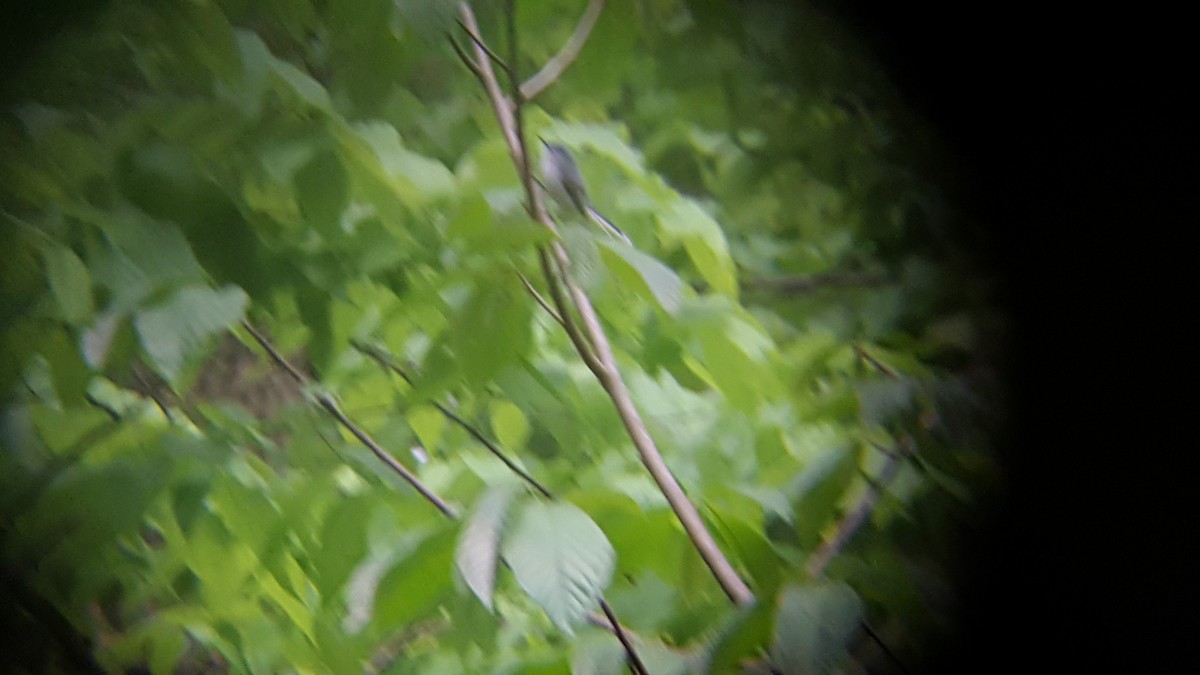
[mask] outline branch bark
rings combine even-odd
[[[621,376],[608,340],[589,298],[573,281],[569,273],[570,263],[566,250],[557,241],[547,245],[560,274],[559,278],[580,315],[587,341],[595,349],[594,359],[572,334],[572,341],[611,399],[644,464],[671,506],[700,555],[728,597],[737,604],[748,604],[754,600],[753,594],[720,550],[694,505],[689,501],[665,463],[637,410]],[[528,165],[526,148],[522,144],[514,113],[496,78],[487,52],[479,46],[479,32],[473,12],[467,3],[461,2],[459,7],[463,25],[475,42],[475,61],[479,65],[480,75],[526,192],[531,217],[554,232],[555,227],[546,210]],[[560,314],[567,320],[568,313],[560,305]]]
[[[446,417],[457,424],[483,445],[507,466],[511,470],[549,499],[554,498],[551,492],[543,485],[519,466],[510,458],[494,443],[472,425],[447,407],[436,401],[431,401],[432,405],[436,408]],[[409,384],[413,384],[412,378],[402,369],[395,362],[390,356],[377,348],[352,341],[351,345],[357,350],[375,360],[379,365],[396,373]]]
[[[520,86],[521,98],[526,101],[533,99],[553,83],[577,57],[595,24],[604,5],[604,0],[590,0],[580,20],[572,34],[561,50],[545,64],[541,70]]]
[[[316,402],[381,460],[444,514],[452,518],[457,518],[455,511],[443,500],[427,487],[410,471],[393,456],[380,446],[363,430],[356,425],[343,413],[329,394],[321,391],[315,398]],[[307,388],[309,384],[308,379],[286,360],[265,337],[247,321],[243,319],[242,326],[267,352],[272,359],[303,387]]]

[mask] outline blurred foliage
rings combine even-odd
[[[5,591],[62,652],[13,652],[25,672],[64,670],[89,658],[106,670],[159,672],[625,672],[619,643],[581,621],[601,591],[637,638],[651,673],[774,667],[781,673],[852,669],[864,639],[860,621],[879,626],[899,660],[915,666],[954,620],[955,541],[1000,479],[990,439],[1001,418],[1004,318],[995,310],[993,282],[967,253],[977,238],[953,207],[954,186],[931,135],[905,113],[870,57],[831,19],[806,4],[666,0],[609,2],[575,64],[524,112],[527,137],[553,139],[574,149],[597,207],[632,237],[634,249],[567,225],[562,235],[610,336],[623,375],[666,460],[759,600],[753,608],[731,608],[640,463],[611,405],[556,323],[524,292],[515,271],[541,283],[535,247],[549,238],[523,215],[521,187],[478,83],[457,60],[445,34],[466,43],[447,0],[115,2],[70,24],[13,76],[0,129],[1,351],[0,532]],[[571,35],[582,1],[517,2],[515,47],[506,43],[506,3],[479,3],[484,37],[526,78]],[[467,518],[448,521],[318,408],[306,403],[318,391],[331,393],[351,417]],[[279,394],[240,385],[273,367],[239,322],[248,317],[320,384]],[[878,488],[880,502],[822,579],[810,579],[803,564],[863,496]],[[544,502],[435,404],[446,405],[551,489],[561,501]],[[354,346],[382,345],[412,374],[408,383]],[[873,482],[898,446],[915,448],[888,485]],[[231,342],[250,357],[222,369]]]

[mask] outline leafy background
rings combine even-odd
[[[0,469],[4,594],[13,601],[11,663],[27,672],[146,669],[152,672],[624,672],[620,643],[585,619],[600,592],[635,635],[648,672],[890,670],[920,667],[952,633],[959,612],[960,540],[1003,481],[993,442],[1003,418],[1006,318],[998,309],[996,281],[972,254],[987,236],[957,208],[958,174],[923,121],[909,113],[869,51],[820,8],[763,3],[611,1],[566,75],[525,109],[526,131],[573,147],[597,207],[632,237],[634,250],[565,226],[563,237],[612,341],[622,373],[668,464],[759,601],[753,608],[731,607],[641,465],[611,405],[558,326],[526,294],[515,271],[541,283],[535,248],[548,238],[523,215],[520,186],[481,90],[450,49],[446,30],[463,42],[449,3],[295,2],[114,3],[81,16],[31,57],[7,86],[1,162],[3,465]],[[569,36],[581,2],[518,3],[518,71],[532,74]],[[323,399],[336,404],[462,516],[448,520],[319,407]],[[817,576],[805,567],[857,507],[880,490],[866,521]],[[544,500],[438,406],[452,411],[555,494]],[[269,359],[241,320],[265,331],[307,378],[300,387]],[[478,6],[482,29],[501,54],[510,54],[501,4]],[[406,376],[371,357],[384,348]]]

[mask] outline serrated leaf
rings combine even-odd
[[[863,612],[863,602],[849,586],[840,582],[816,582],[811,584],[788,586],[781,594],[778,613],[775,620],[774,640],[770,651],[774,665],[784,674],[802,674],[827,673],[833,671],[844,656],[850,639],[858,628]]]
[[[179,375],[185,361],[210,337],[225,330],[241,318],[248,298],[240,288],[228,286],[218,290],[192,286],[179,290],[163,303],[137,313],[134,323],[141,343],[156,368],[165,379],[173,382]]]
[[[610,581],[615,561],[614,551],[604,534],[585,512],[570,504],[531,503],[525,507],[504,540],[502,548],[504,556],[522,589],[545,610],[555,625],[568,634],[573,633],[572,626],[597,604],[596,599]]]
[[[47,278],[52,295],[56,301],[62,318],[70,323],[80,323],[90,320],[94,310],[90,275],[84,263],[70,248],[63,246],[51,246],[43,250],[43,257],[46,267]]]
[[[498,558],[500,536],[511,499],[518,493],[515,485],[508,484],[490,488],[479,501],[464,528],[455,553],[456,566],[468,586],[485,607],[491,612],[496,566]]]
[[[655,258],[632,247],[612,241],[602,240],[603,261],[624,286],[648,292],[663,311],[673,315],[679,310],[683,296],[683,283],[673,270]]]

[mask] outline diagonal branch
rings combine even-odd
[[[589,3],[570,37],[559,53],[550,59],[541,70],[520,86],[521,99],[525,101],[532,100],[553,83],[577,57],[595,24],[604,5],[604,0],[589,0]]]
[[[636,652],[632,643],[608,603],[602,597],[599,603],[616,636],[626,651],[629,668],[637,675],[648,675],[648,672]]]
[[[753,594],[718,547],[694,505],[689,501],[663,459],[638,412],[617,367],[614,355],[597,315],[586,294],[574,283],[567,271],[570,267],[567,252],[556,240],[547,246],[561,274],[561,279],[582,320],[587,340],[595,350],[595,364],[589,361],[588,351],[572,336],[572,341],[610,397],[643,462],[670,505],[702,558],[726,594],[738,605],[754,601]],[[556,231],[534,182],[526,160],[526,149],[521,142],[514,115],[490,65],[486,52],[476,45],[476,59],[479,63],[484,85],[527,194],[530,214],[535,220],[551,230]],[[466,2],[460,2],[459,7],[464,26],[477,37],[478,29],[472,10]],[[559,306],[565,320],[568,314]],[[544,270],[550,266],[543,261]]]
[[[821,543],[811,555],[805,565],[806,570],[813,578],[822,575],[830,561],[840,552],[867,519],[889,483],[894,479],[902,463],[912,453],[911,443],[907,440],[901,442],[895,450],[886,453],[887,460],[874,479],[867,482],[867,488],[856,504],[838,523],[833,535]]]
[[[329,394],[321,391],[315,398],[316,402],[357,438],[364,445],[444,514],[452,518],[457,517],[453,509],[427,487],[410,471],[393,456],[380,446],[364,431],[356,425],[343,413]],[[309,386],[309,380],[286,360],[263,335],[250,324],[248,320],[243,320],[242,325],[276,363],[304,388]]]
[[[483,445],[499,459],[510,469],[549,499],[554,497],[547,488],[514,462],[505,452],[473,426],[454,412],[439,402],[431,401],[432,405],[436,408],[446,417],[457,424]],[[350,344],[357,350],[365,354],[382,366],[396,373],[410,385],[414,384],[412,378],[387,354],[379,348],[353,341]]]

